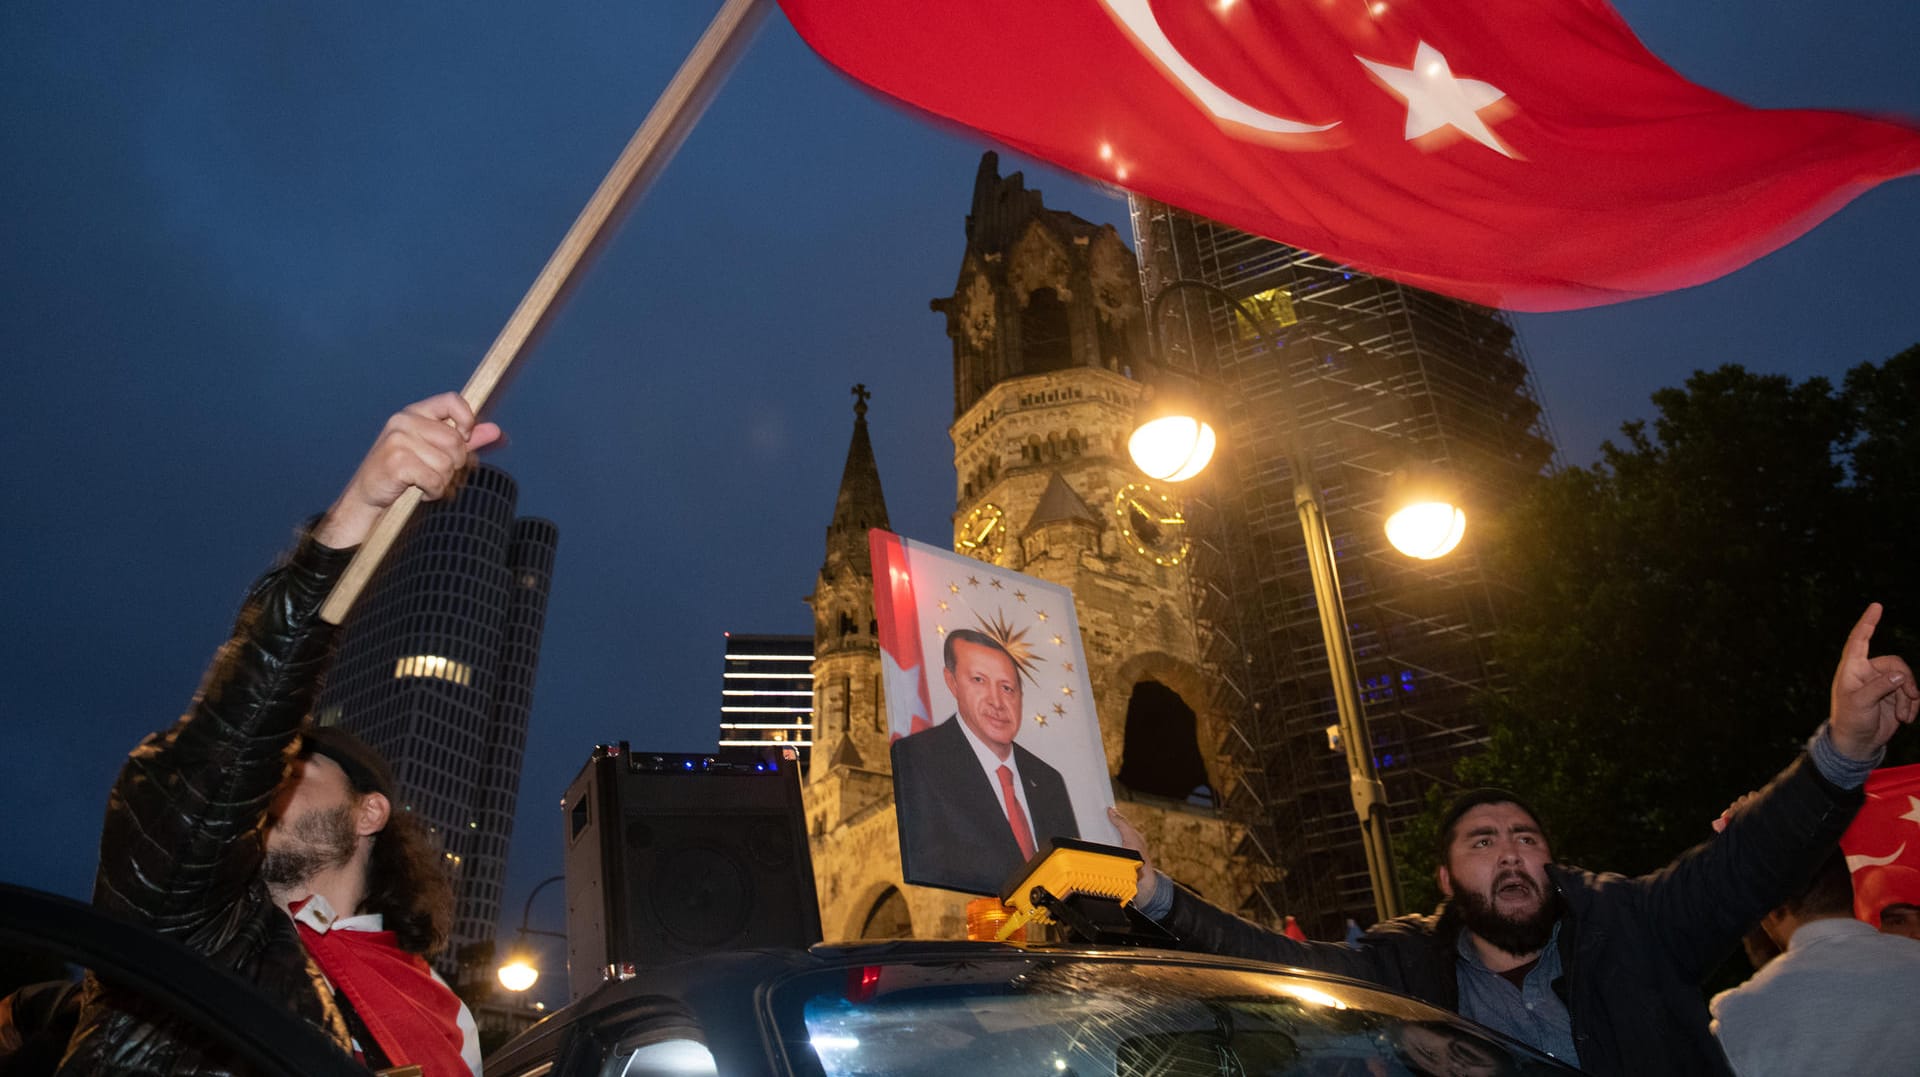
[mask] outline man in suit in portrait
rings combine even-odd
[[[1008,877],[1051,837],[1078,838],[1079,833],[1066,785],[1059,772],[1014,741],[1022,722],[1022,670],[1007,649],[989,635],[970,629],[956,629],[946,635],[943,648],[945,682],[956,703],[957,713],[932,728],[895,741],[891,751],[906,881],[983,893],[997,893]]]

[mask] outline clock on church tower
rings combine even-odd
[[[1008,530],[1005,511],[990,501],[981,503],[972,509],[957,526],[954,543],[955,550],[989,563],[996,562],[1004,552],[1006,535]]]
[[[1186,555],[1190,547],[1186,521],[1179,505],[1170,495],[1148,484],[1135,482],[1124,485],[1114,495],[1114,509],[1119,519],[1122,537],[1137,554],[1165,566],[1177,565]]]

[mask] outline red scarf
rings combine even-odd
[[[338,991],[342,991],[393,1067],[420,1065],[426,1077],[471,1077],[471,1071],[462,1055],[463,1035],[458,1019],[462,1003],[445,984],[435,978],[424,958],[399,948],[394,931],[331,930],[323,933],[295,919],[303,945]]]

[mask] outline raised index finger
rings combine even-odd
[[[1868,657],[1870,641],[1882,613],[1882,604],[1873,601],[1866,609],[1849,634],[1843,653],[1843,657],[1864,659]]]

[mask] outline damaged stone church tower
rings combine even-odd
[[[1233,777],[1220,753],[1227,725],[1209,706],[1212,685],[1199,660],[1187,562],[1189,538],[1176,491],[1150,483],[1134,469],[1125,450],[1141,388],[1131,371],[1146,356],[1146,322],[1136,261],[1114,228],[1048,209],[1018,174],[1000,177],[995,153],[982,160],[966,225],[966,246],[953,295],[932,301],[952,340],[956,490],[953,548],[985,561],[1065,586],[1074,593],[1115,801],[1144,832],[1164,872],[1230,908],[1238,908],[1259,878],[1253,862],[1234,853],[1244,835],[1213,808]],[[885,504],[866,426],[864,394],[857,391],[856,420],[821,570],[810,603],[815,613],[815,741],[806,791],[808,822],[826,937],[961,937],[968,895],[905,885],[901,878],[866,530],[887,526]]]

